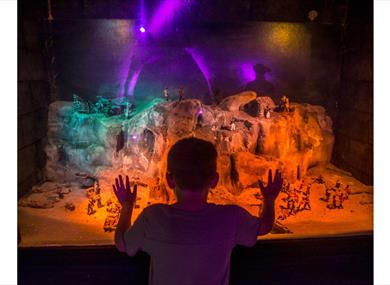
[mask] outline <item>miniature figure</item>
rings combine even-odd
[[[164,91],[163,89],[163,97],[167,100],[165,101],[169,101],[169,92],[168,87],[165,87]]]
[[[108,214],[106,217],[103,228],[105,232],[111,232],[115,230],[118,222],[118,216],[116,215]]]
[[[343,193],[342,195],[341,191],[337,191],[337,193],[334,193],[332,201],[333,203],[333,209],[337,208],[342,209],[343,207],[342,203],[343,201]]]
[[[101,191],[99,181],[97,178],[94,183],[94,193],[96,194],[100,194]]]
[[[268,105],[267,105],[265,109],[264,110],[264,117],[268,119],[269,119],[271,114],[271,110]]]
[[[95,200],[94,198],[90,198],[89,201],[87,208],[87,214],[89,215],[91,215],[97,212],[94,210]]]
[[[326,186],[325,185],[326,190],[325,188],[325,197],[322,197],[319,199],[325,202],[329,202],[330,197],[331,195],[331,191],[333,191],[333,187],[332,189],[330,189]]]
[[[285,103],[284,107],[286,112],[290,112],[289,98],[287,97],[286,96]]]
[[[234,120],[232,120],[230,126],[230,131],[235,131],[236,129],[236,125]]]
[[[108,101],[106,107],[106,114],[107,116],[111,116],[115,115],[113,108],[113,106],[112,99],[108,99]]]
[[[290,215],[290,213],[289,209],[283,206],[280,206],[280,214],[277,219],[279,220],[283,220],[287,219]]]
[[[107,215],[104,224],[103,228],[105,232],[110,232],[114,231],[118,222],[119,218],[120,206],[116,203],[114,203],[110,197],[107,201],[106,205],[106,209]]]
[[[310,202],[310,198],[308,194],[306,193],[304,193],[303,196],[303,204],[302,209],[305,210],[311,210]]]
[[[165,187],[164,186],[161,182],[159,177],[157,177],[156,180],[155,184],[151,189],[149,193],[149,198],[157,200],[161,200],[166,201],[168,200],[168,194]]]
[[[124,113],[125,117],[125,118],[129,118],[131,113],[135,111],[136,107],[134,103],[130,103],[127,99],[125,103],[124,110],[121,112]]]
[[[349,199],[349,195],[351,195],[352,191],[351,192],[350,186],[348,183],[344,190],[344,198],[345,196],[344,200],[345,200]]]
[[[280,101],[279,104],[279,110],[283,112],[288,112],[290,111],[289,100],[287,96],[282,96]]]
[[[58,191],[57,191],[59,199],[64,199],[64,193],[60,190]]]
[[[98,113],[105,113],[105,108],[107,104],[107,99],[101,96],[97,96],[97,102],[95,104],[95,111]]]
[[[107,212],[115,214],[119,213],[120,209],[120,206],[116,203],[115,203],[111,201],[113,200],[109,199],[106,204],[106,210]]]
[[[201,109],[197,112],[196,123],[196,127],[202,127],[203,121],[203,110]]]
[[[117,155],[118,154],[120,150],[122,150],[125,144],[125,135],[122,127],[121,129],[117,136],[116,151],[115,155]]]
[[[103,203],[102,205],[101,197],[100,193],[99,193],[95,195],[95,199],[97,203],[97,207],[100,208],[104,207]]]
[[[89,187],[91,188],[86,189],[86,197],[89,199],[93,198],[95,195],[95,191],[93,187]]]
[[[65,209],[70,211],[74,211],[76,207],[72,202],[67,202],[69,203],[66,203],[64,207],[65,207]]]
[[[178,99],[179,103],[184,97],[184,88],[182,87],[180,87],[179,92],[179,101]]]
[[[111,216],[107,216],[105,220],[103,228],[104,230],[104,232],[111,232],[115,230],[114,226],[113,228],[114,221]]]
[[[72,111],[75,112],[79,112],[83,110],[83,102],[81,98],[75,94],[73,94],[73,98]]]
[[[293,196],[289,193],[287,199],[286,197],[287,205],[287,210],[288,208],[290,212],[289,213],[293,215],[295,215],[295,200]]]
[[[279,101],[279,110],[282,111],[283,111],[284,105],[285,100],[286,96],[282,96],[280,100]]]
[[[308,195],[309,196],[311,192],[311,184],[308,184],[306,190],[306,195]]]
[[[313,181],[316,183],[321,184],[325,184],[325,181],[322,175],[320,175]]]
[[[75,112],[89,114],[93,113],[94,111],[93,105],[88,101],[85,101],[80,97],[75,94],[73,94],[73,100],[72,111]]]
[[[290,191],[290,185],[289,181],[286,185],[285,182],[282,187],[282,188],[281,192],[284,193],[289,193]]]

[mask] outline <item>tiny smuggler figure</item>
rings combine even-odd
[[[165,101],[169,101],[169,92],[168,87],[165,87],[164,91],[163,89],[163,97],[167,100]]]

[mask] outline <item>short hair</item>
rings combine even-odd
[[[211,142],[192,137],[179,140],[172,146],[168,154],[167,169],[172,176],[177,186],[181,189],[191,190],[195,191],[203,188],[209,186],[210,181],[216,173],[217,165],[217,152],[214,146]]]

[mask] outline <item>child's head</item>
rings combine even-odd
[[[185,138],[175,143],[171,148],[168,154],[167,171],[167,179],[170,187],[182,190],[187,190],[196,192],[202,190],[216,187],[218,182],[217,163],[217,152],[212,143],[201,139],[193,138]]]

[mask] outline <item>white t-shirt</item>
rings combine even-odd
[[[144,209],[134,224],[125,234],[126,251],[130,255],[134,255],[139,249],[147,252],[151,257],[149,284],[154,285],[160,284],[179,285],[207,285],[224,285],[229,283],[230,259],[232,248],[236,245],[252,246],[256,243],[259,220],[242,208],[232,205],[222,205],[208,204],[206,208],[200,211],[192,212],[181,210],[168,205],[160,204],[155,204]]]

